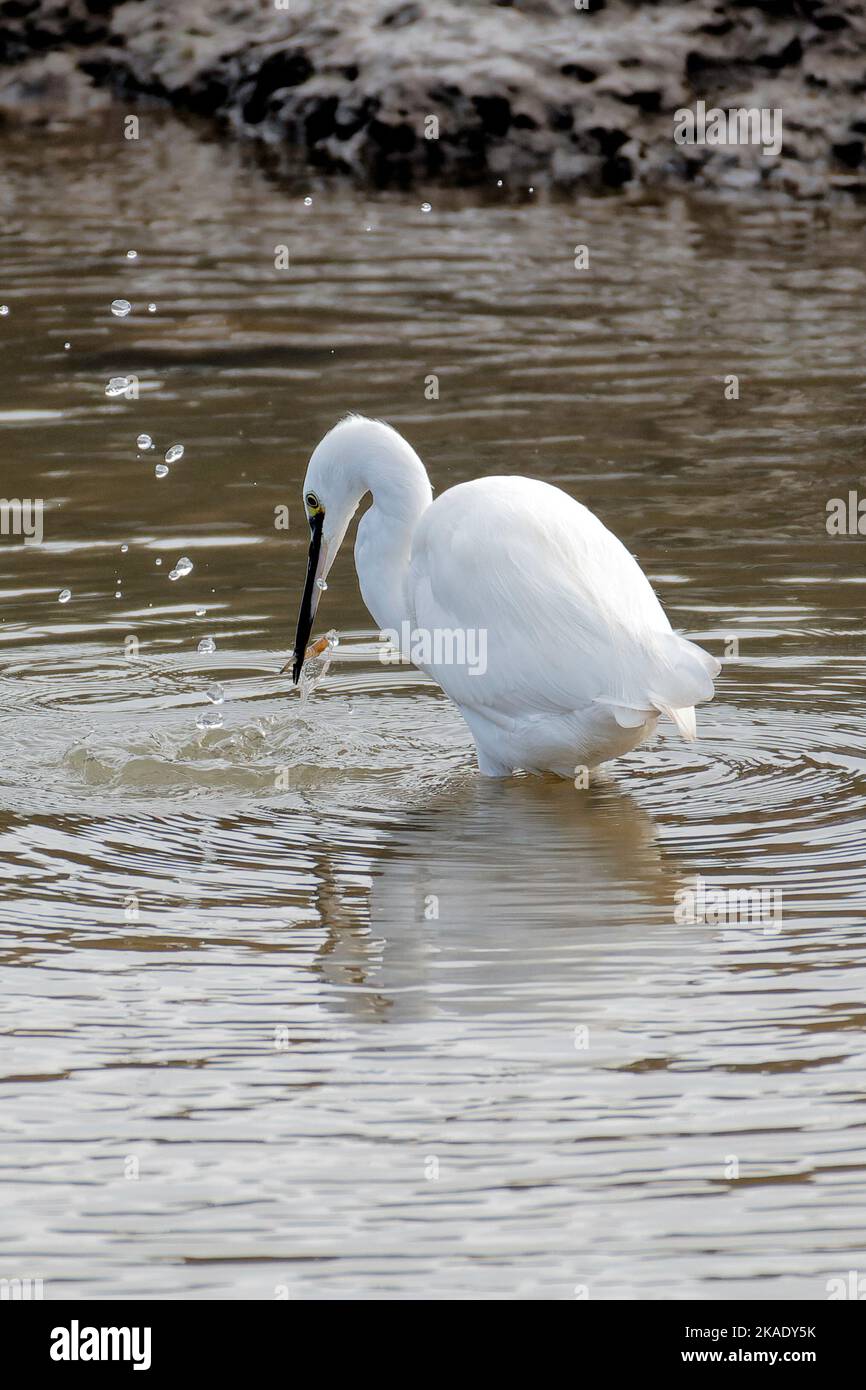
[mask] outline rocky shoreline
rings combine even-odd
[[[858,0],[657,0],[591,0],[580,10],[570,0],[331,0],[127,0],[4,0],[0,5],[0,119],[48,119],[57,111],[81,119],[117,96],[134,115],[145,97],[214,119],[226,129],[329,172],[344,172],[376,185],[421,183],[440,179],[459,184],[494,182],[592,191],[690,186],[703,189],[768,190],[799,199],[866,195],[866,6]],[[702,102],[708,107],[781,110],[785,134],[778,155],[766,154],[759,144],[679,144],[674,140],[675,112]]]

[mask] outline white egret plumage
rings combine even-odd
[[[354,557],[362,596],[380,631],[485,634],[485,667],[448,659],[432,640],[425,660],[414,659],[458,706],[474,738],[481,773],[502,777],[515,771],[550,772],[569,777],[629,751],[653,733],[660,714],[669,717],[687,740],[696,737],[695,704],[712,698],[720,663],[697,645],[675,634],[639,563],[591,511],[555,485],[519,476],[484,477],[452,487],[435,500],[424,465],[406,440],[386,423],[351,415],[331,429],[312,453],[304,483],[304,504],[311,530],[307,574],[295,642],[292,677],[297,684],[321,592],[353,515],[368,492],[373,500],[358,526]]]

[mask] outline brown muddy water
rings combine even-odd
[[[45,499],[43,543],[1,537],[2,890],[0,1278],[43,1278],[45,1297],[826,1298],[828,1279],[864,1265],[866,942],[865,539],[827,534],[827,501],[860,487],[865,433],[863,213],[687,201],[505,202],[501,194],[385,193],[265,177],[249,153],[156,115],[127,143],[115,113],[101,126],[3,133],[0,453],[4,499]],[[520,471],[555,481],[592,506],[640,558],[676,625],[726,661],[694,747],[665,730],[582,792],[552,779],[481,780],[461,717],[416,671],[381,664],[346,546],[318,615],[342,637],[329,673],[304,705],[277,672],[290,650],[308,536],[298,491],[313,444],[349,408],[391,419],[421,452],[437,489],[484,472]],[[137,375],[139,399],[105,396],[110,377]],[[759,921],[728,895],[765,891]],[[161,479],[154,469],[175,442],[186,450]],[[589,246],[589,269],[574,269],[576,244]]]

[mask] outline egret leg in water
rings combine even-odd
[[[573,777],[578,768],[591,769],[634,748],[654,732],[660,714],[670,719],[685,739],[696,738],[695,704],[712,698],[720,663],[698,646],[676,634],[638,562],[592,512],[558,487],[522,476],[493,476],[458,484],[434,500],[425,467],[405,438],[385,423],[350,414],[329,431],[312,453],[304,483],[304,504],[311,532],[306,578],[298,620],[292,664],[295,685],[301,677],[312,626],[329,571],[360,502],[369,492],[373,499],[358,528],[354,557],[363,600],[378,626],[456,703],[474,738],[481,773],[502,777],[519,770]]]

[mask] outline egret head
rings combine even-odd
[[[359,480],[352,443],[358,432],[357,426],[370,424],[359,417],[350,416],[334,427],[319,443],[310,458],[303,486],[303,505],[310,528],[310,540],[305,582],[299,612],[291,667],[294,685],[298,683],[319,601],[329,571],[366,488]]]
[[[305,583],[300,607],[292,663],[293,682],[297,684],[324,583],[359,504],[367,493],[372,492],[375,506],[386,521],[390,535],[404,537],[406,563],[412,529],[422,511],[430,504],[432,493],[422,462],[401,435],[386,423],[351,414],[334,426],[322,439],[311,456],[303,486],[303,503],[311,534]]]

